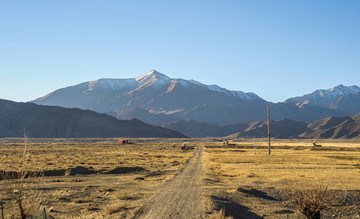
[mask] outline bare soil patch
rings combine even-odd
[[[136,218],[182,218],[186,219],[195,218],[200,218],[202,214],[202,190],[201,186],[202,164],[201,166],[202,147],[200,146],[195,153],[193,157],[189,160],[179,174],[164,184],[161,189],[137,214]]]

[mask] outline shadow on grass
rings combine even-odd
[[[211,197],[211,198],[214,202],[216,206],[215,205],[215,210],[225,209],[225,215],[233,217],[235,219],[245,219],[243,218],[250,219],[261,219],[262,217],[248,210],[250,209],[246,207],[235,202],[230,199],[222,197],[212,196]]]
[[[279,201],[279,200],[275,198],[270,196],[266,193],[262,191],[256,189],[250,188],[246,189],[248,188],[238,188],[237,191],[240,192],[253,196],[264,199],[272,201]]]

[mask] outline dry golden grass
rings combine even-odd
[[[206,218],[211,219],[232,219],[233,217],[226,216],[224,210],[225,209],[220,209],[219,211],[215,211]]]
[[[240,215],[242,219],[258,216],[266,218],[280,218],[289,213],[291,218],[300,218],[299,214],[294,214],[296,207],[291,200],[291,191],[292,187],[303,188],[316,187],[323,184],[331,190],[337,192],[339,212],[330,212],[337,217],[349,215],[348,219],[356,215],[351,213],[360,208],[360,203],[355,206],[353,200],[359,200],[360,194],[360,145],[354,141],[316,141],[324,147],[312,148],[313,140],[272,140],[272,155],[267,155],[267,139],[243,139],[229,142],[228,146],[223,145],[222,139],[197,139],[196,142],[190,142],[191,146],[205,145],[202,159],[203,177],[204,209],[212,217],[225,217],[224,211],[228,215]],[[118,139],[33,139],[30,143],[28,161],[32,166],[32,170],[49,173],[54,170],[64,171],[80,166],[96,172],[88,175],[56,176],[43,177],[41,186],[37,188],[43,195],[43,202],[50,214],[56,218],[131,218],[162,186],[165,181],[172,178],[193,154],[194,150],[184,151],[180,149],[183,140],[169,139],[133,139],[134,143],[126,146],[118,144]],[[0,144],[0,170],[15,171],[22,170],[20,158],[24,148],[23,139],[1,139]],[[5,202],[5,214],[10,218],[16,214],[10,191],[4,186],[12,182],[8,180],[0,180],[0,200]],[[121,174],[104,174],[118,167],[134,167],[143,168],[143,171],[132,172]],[[210,213],[223,208],[221,212]],[[176,142],[176,149],[171,148]],[[347,203],[346,209],[341,204]]]
[[[55,139],[51,140],[32,139],[30,143],[28,160],[32,165],[32,171],[51,173],[55,170],[63,170],[59,173],[65,173],[68,169],[80,166],[93,170],[96,174],[67,176],[54,176],[44,177],[38,192],[42,192],[44,203],[50,214],[58,218],[108,218],[131,217],[138,209],[144,205],[149,197],[160,188],[162,183],[177,173],[193,153],[193,150],[184,151],[180,149],[181,142],[176,142],[176,149],[172,148],[174,142],[170,140],[162,142],[152,139],[142,139],[134,140],[135,144],[127,144],[125,154],[125,146],[118,143],[117,139],[90,140],[84,139],[84,141]],[[20,160],[24,145],[23,141],[0,142],[0,170],[17,172],[22,169]],[[4,186],[12,182],[8,180],[0,180],[0,198],[5,204],[5,215],[10,218],[17,215],[15,204],[10,195],[12,193]],[[144,170],[120,174],[104,174],[118,167],[123,168],[137,167]]]
[[[237,148],[208,148],[204,154],[204,161],[206,169],[222,177],[223,181],[229,184],[235,183],[238,178],[248,182],[261,181],[269,186],[273,184],[277,186],[282,185],[287,186],[289,184],[301,181],[303,182],[307,181],[311,182],[315,181],[329,185],[329,188],[334,188],[341,189],[344,185],[348,189],[359,189],[359,179],[360,149],[355,151],[327,150],[325,146],[323,150],[318,150],[311,147],[281,149],[277,149],[276,146],[272,148],[272,154],[269,156],[266,149],[256,149],[254,154],[254,149],[244,148]]]
[[[143,167],[150,171],[164,170],[165,169],[169,171],[179,169],[176,167],[178,162],[182,162],[190,156],[192,152],[180,150],[180,143],[177,144],[177,148],[172,150],[172,143],[142,143],[130,144],[126,146],[126,155],[125,152],[125,146],[118,144],[116,140],[113,141],[88,143],[77,142],[57,143],[52,142],[48,143],[31,143],[31,147],[29,151],[30,155],[28,159],[34,166],[35,170],[43,171],[45,170],[64,169],[73,168],[77,166],[91,167],[98,171],[108,171],[117,166],[133,166],[135,165]],[[8,156],[0,160],[2,169],[6,168],[9,171],[17,171],[20,167],[19,157],[23,152],[23,143],[2,143],[0,146],[1,154]]]
[[[320,185],[326,186],[331,190],[339,191],[340,199],[346,196],[347,191],[360,192],[360,143],[335,141],[329,142],[316,142],[324,147],[316,148],[312,146],[312,140],[277,140],[272,143],[272,152],[270,156],[267,153],[267,145],[266,138],[262,141],[258,139],[247,139],[247,141],[230,142],[236,144],[236,146],[228,147],[220,143],[210,145],[205,149],[203,157],[203,165],[205,172],[204,179],[208,193],[207,196],[214,195],[218,197],[224,194],[227,197],[232,197],[234,201],[242,199],[238,204],[245,205],[250,208],[249,211],[255,212],[258,216],[262,216],[266,218],[279,218],[282,212],[292,213],[284,210],[285,209],[295,210],[290,202],[280,204],[280,200],[289,200],[289,195],[292,187],[316,187]],[[268,196],[266,195],[274,192],[274,196]],[[256,149],[254,154],[254,144]]]

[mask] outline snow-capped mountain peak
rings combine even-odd
[[[155,70],[152,70],[136,78],[122,79],[113,79],[105,78],[93,81],[88,82],[87,87],[83,92],[84,93],[91,91],[95,89],[106,89],[115,91],[127,88],[134,89],[133,91],[141,90],[151,86],[156,89],[160,89],[167,86],[174,86],[178,83],[184,87],[195,86],[199,86],[208,90],[225,94],[242,100],[261,99],[253,93],[247,93],[240,91],[231,91],[221,87],[217,85],[206,85],[199,82],[195,80],[188,80],[177,78],[179,79],[173,79]],[[173,87],[169,88],[167,92],[173,90]]]
[[[327,99],[331,98],[338,97],[350,94],[355,94],[360,93],[360,89],[359,87],[355,85],[351,86],[345,86],[341,84],[333,88],[327,89],[323,89],[317,90],[311,93],[307,94],[303,96],[296,97],[288,99],[286,102],[292,102],[301,100],[306,99],[312,99],[314,100],[319,98],[323,99]]]
[[[179,78],[171,78],[154,70],[151,70],[145,74],[135,78],[121,79],[112,79],[106,78],[82,83],[77,85],[59,89],[44,97],[36,100],[33,102],[40,104],[56,105],[68,107],[77,107],[94,110],[102,113],[117,110],[128,110],[135,107],[141,107],[147,109],[151,109],[155,112],[163,112],[163,113],[183,111],[206,104],[214,105],[229,104],[238,104],[247,102],[258,103],[266,102],[264,100],[252,93],[245,93],[241,91],[231,91],[216,85],[206,85],[193,80],[187,80]]]
[[[167,86],[171,84],[171,79],[165,75],[155,70],[151,70],[151,71],[147,73],[136,78],[135,79],[137,82],[139,87],[133,91],[137,90],[141,90],[144,89],[148,87],[152,87],[156,89],[159,89],[165,86]]]
[[[327,91],[341,95],[351,94],[355,94],[360,92],[360,88],[354,85],[352,86],[348,86],[348,87],[341,84],[333,88],[328,89]]]
[[[168,80],[172,80],[169,77],[155,70],[152,70],[147,73],[136,78],[136,82],[137,81],[140,83],[145,80],[149,79],[153,79]]]
[[[313,99],[321,98],[324,99],[330,99],[340,97],[346,95],[352,94],[356,94],[360,92],[360,88],[354,85],[352,86],[345,86],[341,84],[337,86],[336,87],[325,90],[326,89],[318,90],[310,94],[303,96],[305,97]]]
[[[345,86],[341,84],[333,88],[317,90],[309,94],[302,96],[291,98],[285,101],[287,103],[291,103],[295,104],[299,107],[302,108],[307,105],[311,105],[319,107],[329,108],[332,109],[336,108],[338,103],[344,96],[351,95],[355,95],[360,94],[360,89],[359,87],[355,85],[351,86]]]

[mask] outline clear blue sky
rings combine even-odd
[[[0,2],[0,98],[18,101],[29,101],[44,95],[56,89],[100,78],[126,78],[135,77],[154,69],[173,78],[194,79],[206,84],[217,84],[228,89],[255,93],[266,100],[275,102],[282,101],[290,97],[306,94],[320,88],[330,88],[340,84],[349,85],[360,85],[360,0],[248,0],[188,1],[150,0],[139,1],[103,0],[71,0],[51,1],[5,0]]]

